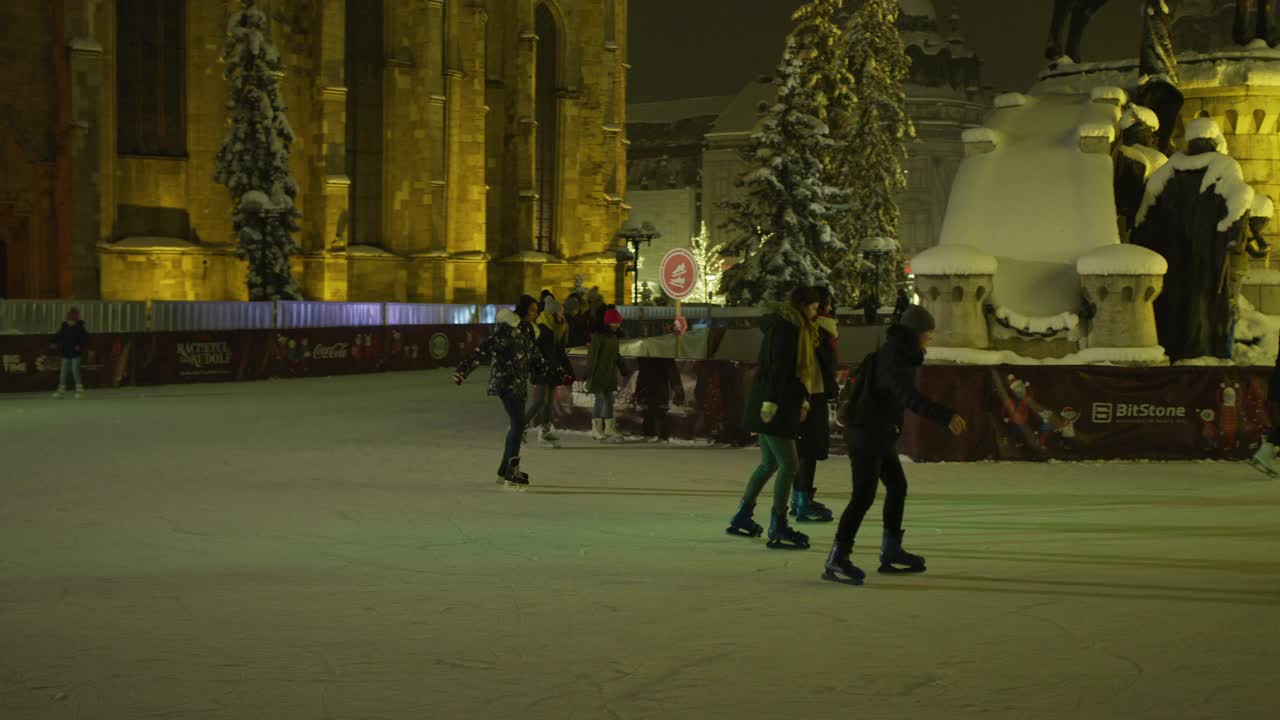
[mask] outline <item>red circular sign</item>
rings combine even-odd
[[[674,318],[672,325],[672,333],[678,335],[684,335],[688,330],[688,324],[687,319],[682,316],[678,316]]]
[[[696,287],[698,279],[698,270],[697,263],[690,251],[683,248],[675,248],[667,253],[662,260],[659,273],[661,286],[665,294],[672,299],[681,300],[691,295]]]

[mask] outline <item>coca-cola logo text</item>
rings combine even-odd
[[[311,357],[314,359],[346,359],[349,355],[349,343],[336,343],[331,345],[318,344],[311,350]]]

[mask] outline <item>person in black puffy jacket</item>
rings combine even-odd
[[[864,375],[856,381],[865,384],[845,409],[845,439],[850,455],[853,489],[852,497],[841,518],[835,540],[824,569],[824,579],[859,584],[866,574],[851,563],[849,557],[862,520],[873,503],[879,482],[885,483],[884,534],[881,549],[881,572],[920,572],[925,570],[925,559],[904,551],[902,523],[907,493],[907,480],[897,452],[897,445],[907,410],[947,427],[957,436],[966,430],[966,422],[952,410],[924,396],[916,387],[915,378],[935,329],[934,318],[920,306],[910,306],[888,331],[885,345],[864,363]]]
[[[534,373],[533,378],[533,398],[526,415],[527,424],[539,428],[539,444],[543,447],[558,447],[558,437],[552,432],[551,415],[557,389],[561,386],[573,384],[573,372],[566,350],[569,327],[559,302],[549,293],[543,296],[542,311],[538,318],[535,329],[538,333],[536,341],[546,367],[551,371],[547,373]]]
[[[469,374],[485,360],[490,361],[491,367],[488,394],[500,400],[508,416],[509,424],[502,459],[498,472],[499,478],[514,486],[528,486],[528,475],[519,470],[520,461],[519,454],[526,423],[525,399],[532,374],[549,375],[551,371],[535,343],[532,323],[538,313],[538,300],[526,295],[521,297],[514,312],[505,308],[499,311],[495,329],[458,367],[453,377],[455,383],[461,385]]]
[[[76,397],[83,397],[84,389],[81,373],[81,359],[89,341],[89,334],[77,308],[72,308],[67,314],[66,319],[61,325],[54,338],[54,343],[60,354],[61,360],[59,385],[54,397],[61,398],[65,395],[69,373],[74,380]]]

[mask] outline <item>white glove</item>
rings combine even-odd
[[[760,413],[761,419],[766,423],[771,422],[778,412],[778,405],[775,403],[766,401],[762,405]]]

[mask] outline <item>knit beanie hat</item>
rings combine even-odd
[[[561,311],[562,307],[553,296],[547,296],[544,301],[543,306],[543,311],[550,315]]]
[[[623,320],[621,313],[616,309],[607,309],[604,315],[604,322],[606,325],[617,324],[621,324]]]
[[[935,320],[931,314],[921,306],[915,305],[911,305],[903,312],[898,324],[912,331],[917,335],[936,330],[936,325]]]

